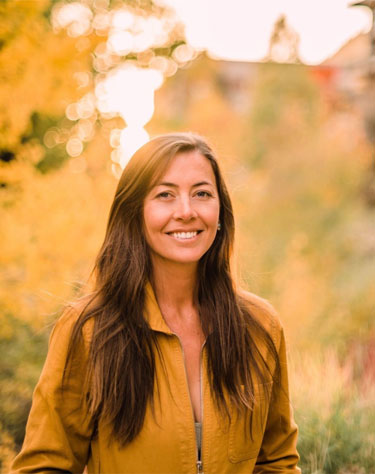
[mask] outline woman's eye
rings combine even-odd
[[[165,199],[171,197],[171,193],[167,191],[165,191],[160,193],[155,197]]]
[[[199,197],[210,197],[213,195],[210,192],[206,191],[199,191],[195,194]]]

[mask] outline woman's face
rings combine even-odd
[[[166,171],[146,196],[144,204],[144,224],[146,240],[150,248],[153,265],[163,264],[165,261],[183,264],[197,263],[212,245],[216,235],[219,217],[220,205],[214,172],[208,159],[199,152],[195,150],[179,153],[173,158]]]

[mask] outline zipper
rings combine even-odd
[[[199,451],[197,446],[197,473],[200,474],[204,474],[203,471],[202,455],[203,449],[203,410],[203,386],[202,363],[202,356],[204,345],[205,347],[206,340],[205,340],[202,345],[200,351],[200,358],[199,362],[200,368],[200,401],[201,419],[200,442],[200,449]]]
[[[202,352],[206,341],[205,340],[201,347],[200,352],[200,398],[201,420],[201,449],[199,453],[197,442],[196,443],[196,454],[197,462],[196,460],[197,472],[199,474],[203,474],[203,464],[201,458],[202,451],[203,427],[203,400],[202,391],[203,393],[202,384]],[[182,353],[183,357],[185,377],[187,386],[190,403],[191,408],[194,427],[195,428],[194,414],[193,405],[191,399],[188,382],[186,367],[184,350],[180,339],[176,333],[172,333],[177,339],[181,348]]]

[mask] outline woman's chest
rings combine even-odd
[[[204,336],[202,332],[191,333],[182,331],[176,334],[181,347],[183,362],[183,368],[182,373],[185,375],[192,409],[195,421],[202,422],[202,355],[204,344]]]
[[[194,423],[194,413],[185,366],[185,356],[180,340],[175,336],[168,336],[160,345],[160,357],[157,356],[155,386],[153,403],[147,407],[144,425],[140,433],[132,443],[123,448],[117,443],[113,443],[108,450],[108,430],[100,425],[98,437],[92,444],[92,458],[89,465],[89,472],[134,473],[190,473],[199,472],[197,466],[197,448]],[[250,472],[254,465],[263,435],[267,408],[263,400],[260,404],[263,410],[255,410],[253,416],[253,440],[245,432],[249,427],[249,414],[229,418],[216,408],[212,399],[207,371],[207,355],[204,349],[201,356],[200,393],[202,432],[202,450],[203,472],[208,473],[213,472],[231,473]]]

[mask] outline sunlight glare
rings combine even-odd
[[[125,30],[129,28],[133,25],[134,21],[134,15],[127,9],[122,8],[115,10],[112,14],[111,25],[113,29],[121,30]]]
[[[125,121],[128,126],[134,126],[143,127],[152,117],[154,110],[154,91],[160,87],[163,81],[163,77],[161,73],[154,69],[146,69],[126,64],[117,68],[108,75],[96,88],[96,94],[98,101],[98,106],[99,110],[106,113],[110,112],[119,114]]]
[[[52,8],[51,19],[52,25],[55,31],[57,31],[66,28],[69,36],[76,37],[88,33],[91,27],[91,22],[93,14],[90,8],[82,3],[78,2],[73,2],[71,3],[59,3]]]
[[[163,76],[167,77],[171,76],[175,74],[178,68],[176,63],[173,60],[163,56],[154,56],[149,62],[149,66],[152,68],[161,72]]]
[[[140,127],[135,126],[130,126],[122,130],[120,140],[120,156],[119,163],[122,168],[124,168],[131,157],[139,148],[149,140],[149,136],[145,129]]]
[[[195,51],[190,44],[180,44],[173,52],[173,57],[179,64],[183,64],[193,59],[194,59],[195,53]]]
[[[125,63],[109,73],[96,87],[97,107],[103,113],[117,114],[123,118],[127,125],[124,130],[116,129],[111,132],[110,143],[115,148],[111,155],[112,161],[119,164],[123,169],[134,152],[150,138],[143,127],[151,119],[154,112],[154,91],[163,84],[163,75],[160,71],[150,68],[141,68]],[[117,176],[117,171],[117,167],[112,167],[113,173]]]
[[[93,19],[92,25],[93,27],[97,32],[98,33],[102,32],[104,33],[109,28],[110,22],[110,14],[107,12],[98,12]]]
[[[121,55],[126,55],[133,50],[134,36],[130,32],[126,31],[115,31],[109,34],[107,43],[109,50],[116,54]]]
[[[171,26],[167,20],[162,19],[152,16],[145,17],[134,14],[126,8],[116,9],[112,14],[111,24],[108,41],[109,48],[116,54],[125,55],[129,52],[141,52],[153,47],[162,46],[167,40],[169,31]]]

